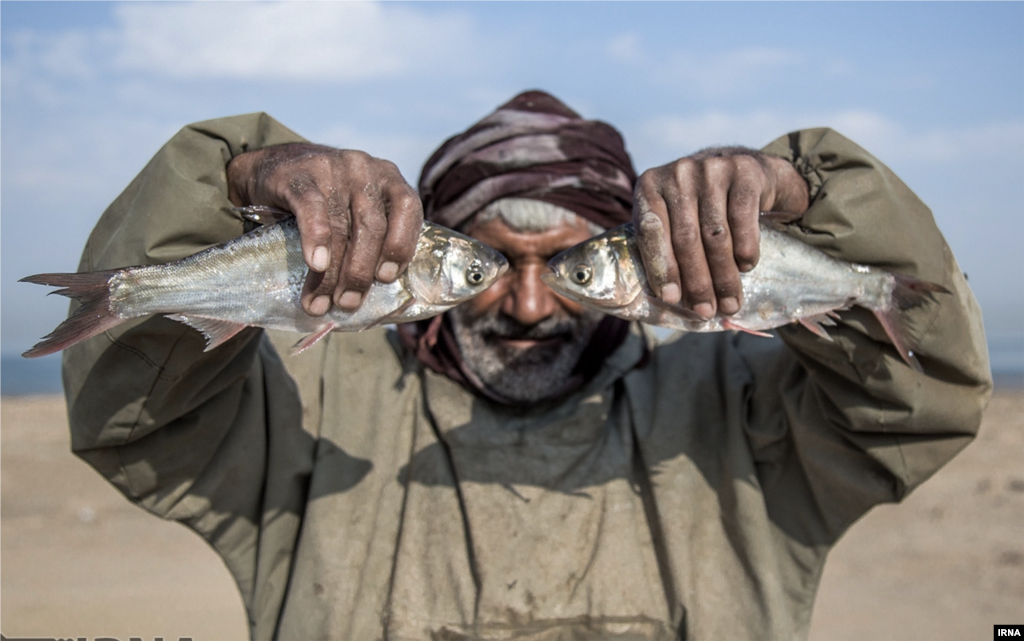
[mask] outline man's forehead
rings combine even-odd
[[[580,217],[559,220],[545,231],[522,231],[512,228],[501,216],[472,224],[467,231],[468,235],[495,248],[511,259],[529,255],[549,256],[584,241],[593,236],[589,221]]]

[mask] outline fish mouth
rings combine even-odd
[[[539,277],[541,281],[558,294],[573,301],[586,306],[593,305],[591,301],[577,294],[570,289],[563,286],[554,267],[551,267],[552,273],[541,274]]]

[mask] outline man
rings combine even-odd
[[[646,172],[637,180],[619,135],[607,125],[585,120],[548,94],[527,91],[442,146],[425,165],[417,197],[392,164],[357,153],[309,145],[263,114],[192,124],[170,141],[104,214],[85,249],[81,270],[172,260],[242,233],[235,205],[270,204],[296,213],[311,274],[301,303],[312,314],[357,306],[374,278],[392,281],[408,265],[421,216],[464,230],[505,253],[512,267],[490,290],[444,317],[394,330],[332,335],[297,357],[278,356],[295,338],[251,329],[208,354],[195,331],[161,317],[133,322],[68,350],[64,367],[74,450],[144,508],[197,530],[222,556],[238,582],[256,639],[785,639],[805,637],[824,556],[846,528],[876,503],[900,500],[972,439],[991,386],[979,311],[926,207],[877,159],[829,129],[790,133],[759,152],[737,148],[713,149]],[[719,332],[655,344],[637,327],[592,313],[556,295],[538,280],[548,257],[604,228],[634,219],[653,291],[704,316],[734,313],[743,302],[738,274],[756,265],[759,209],[805,214],[792,233],[840,258],[907,273],[951,290],[905,314],[924,374],[906,367],[869,314],[850,309],[826,341],[799,327],[780,327],[778,340]]]

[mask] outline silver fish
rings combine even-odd
[[[899,312],[922,303],[927,292],[950,292],[941,286],[866,266],[837,260],[769,225],[761,224],[760,261],[754,269],[740,275],[744,301],[737,314],[706,320],[688,309],[666,303],[654,295],[649,287],[632,225],[627,224],[590,239],[555,256],[548,264],[553,273],[542,275],[542,280],[557,292],[588,307],[622,318],[689,332],[710,332],[731,329],[767,336],[764,331],[796,321],[819,336],[831,340],[823,325],[835,326],[836,312],[857,305],[872,311],[879,320],[903,359],[918,372],[922,368],[910,349],[899,322]]]
[[[172,263],[77,274],[43,274],[26,277],[20,281],[64,288],[51,292],[79,300],[82,304],[72,316],[22,356],[36,357],[59,351],[130,319],[151,314],[165,314],[202,332],[207,340],[207,352],[249,326],[310,333],[293,347],[292,353],[303,351],[331,331],[358,331],[382,324],[409,322],[438,315],[486,290],[509,267],[505,258],[491,247],[439,225],[424,222],[413,259],[401,277],[389,284],[374,281],[358,310],[347,311],[334,307],[323,317],[306,315],[299,302],[307,270],[302,254],[298,227],[293,217],[278,223],[264,226],[235,239]]]

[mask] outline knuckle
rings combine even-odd
[[[672,166],[672,174],[678,184],[687,184],[693,181],[699,172],[697,164],[694,160],[687,158],[676,161]]]
[[[765,177],[765,166],[760,158],[750,155],[735,156],[737,172],[753,181],[762,182]]]
[[[332,238],[332,229],[327,223],[321,220],[306,221],[306,225],[300,226],[300,235],[305,238],[321,244],[325,243]]]
[[[366,172],[374,159],[368,153],[358,150],[344,150],[341,155],[342,164],[347,166],[351,170],[355,170],[361,172]]]
[[[760,196],[759,190],[752,184],[744,182],[734,186],[730,194],[730,203],[734,208],[744,210],[752,208],[759,204]]]
[[[649,169],[641,174],[637,181],[637,191],[641,193],[650,194],[656,193],[658,191],[659,179],[659,175],[656,169]]]
[[[422,219],[423,215],[422,204],[418,196],[406,185],[402,192],[392,199],[391,204],[391,210],[395,213],[406,215],[412,215]]]
[[[345,289],[352,289],[360,291],[364,291],[368,290],[374,280],[373,274],[369,270],[362,266],[356,268],[353,266],[346,275],[345,282]]]
[[[709,301],[715,298],[713,285],[710,278],[698,277],[696,278],[689,278],[684,281],[683,288],[687,294],[688,299],[692,301]]]
[[[756,264],[759,257],[758,248],[756,244],[751,242],[746,242],[742,243],[737,243],[734,247],[734,253],[737,264],[749,265],[752,266]]]
[[[732,163],[730,158],[718,156],[705,158],[703,162],[705,178],[713,177],[717,178],[729,173],[732,168]]]
[[[382,214],[371,207],[363,210],[358,218],[356,226],[356,235],[358,240],[368,240],[383,237],[387,230],[387,220]]]
[[[396,175],[401,177],[401,173],[397,165],[393,162],[387,159],[373,158],[372,160],[378,167],[381,172],[386,175]],[[404,184],[404,179],[402,181]]]
[[[738,295],[741,290],[740,282],[738,279],[726,278],[720,281],[716,281],[714,285],[714,290],[716,298],[721,298],[733,296],[734,297]]]
[[[731,243],[730,234],[727,226],[719,219],[702,221],[701,226],[701,235],[704,245],[716,248]]]
[[[673,226],[671,234],[672,244],[678,251],[684,248],[688,250],[700,241],[700,235],[699,230],[692,225],[688,224],[678,224]]]

